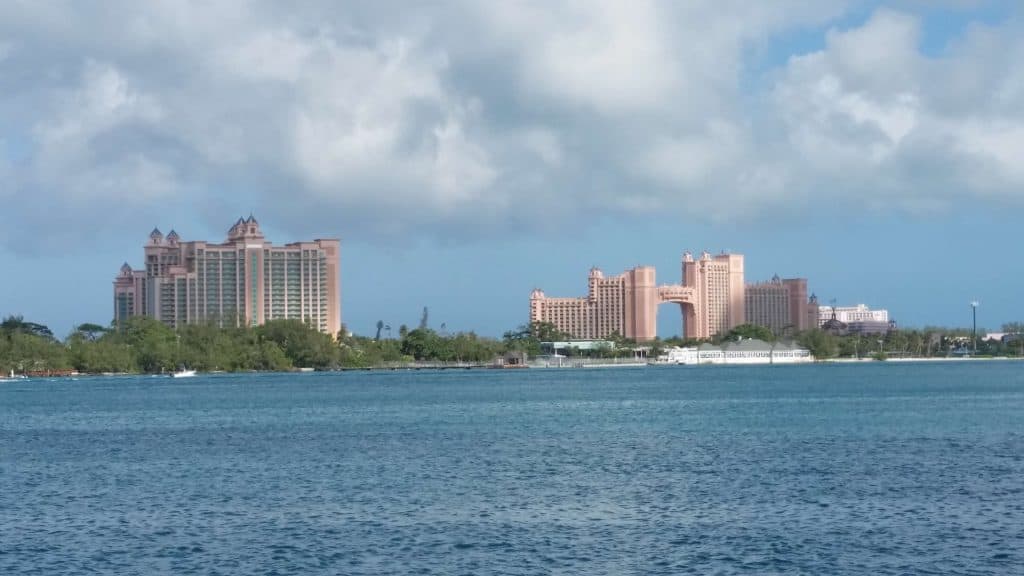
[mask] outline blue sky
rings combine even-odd
[[[254,212],[274,242],[329,236],[343,239],[343,321],[357,333],[372,333],[375,321],[414,325],[427,305],[433,325],[496,336],[526,320],[528,292],[538,286],[551,295],[582,295],[590,265],[615,273],[638,264],[656,265],[660,282],[676,282],[683,250],[745,253],[748,281],[803,275],[822,300],[887,308],[902,325],[968,325],[970,300],[979,299],[979,324],[991,328],[1024,318],[1019,302],[1024,276],[1016,254],[1024,197],[1024,32],[1016,2],[877,2],[825,0],[647,2],[575,1],[495,4],[451,1],[424,4],[308,2],[296,9],[268,1],[230,1],[6,3],[0,12],[0,314],[18,313],[65,333],[76,323],[110,321],[112,278],[123,261],[141,265],[141,246],[151,227],[174,228],[186,239],[219,240],[236,217]],[[679,333],[678,311],[667,306],[658,314],[661,335]]]

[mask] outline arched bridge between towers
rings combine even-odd
[[[700,305],[695,287],[676,284],[672,285],[661,285],[657,289],[658,304],[676,304],[680,306],[685,331],[688,335],[695,330],[698,314],[697,310]]]
[[[695,288],[681,285],[664,285],[658,287],[658,294],[659,304],[664,303],[674,303],[682,305],[694,305],[696,301],[696,293]]]

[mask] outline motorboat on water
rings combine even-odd
[[[0,376],[0,382],[10,382],[27,379],[27,376],[23,374],[17,376],[12,369],[9,373],[9,376]]]
[[[195,370],[185,369],[184,368],[170,374],[172,378],[180,378],[193,377],[197,374]]]

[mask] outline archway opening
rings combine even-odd
[[[688,303],[670,302],[659,303],[657,310],[657,317],[658,337],[663,340],[674,337],[685,338],[685,321],[688,310],[692,315],[692,305]]]

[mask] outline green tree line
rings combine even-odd
[[[402,325],[397,339],[381,339],[378,332],[375,338],[350,335],[344,329],[335,339],[296,320],[275,320],[256,327],[220,327],[214,324],[188,324],[175,330],[150,317],[133,317],[117,326],[106,327],[95,324],[81,324],[62,342],[46,327],[12,315],[0,323],[0,374],[75,370],[82,373],[163,373],[185,367],[201,371],[272,371],[299,368],[327,369],[368,367],[421,362],[453,362],[486,363],[511,350],[533,350],[540,346],[533,337],[527,342],[517,338],[497,339],[482,337],[472,332],[441,334],[427,326],[409,330]]]
[[[46,326],[13,315],[0,322],[0,374],[74,370],[83,373],[162,373],[185,367],[201,371],[274,371],[301,368],[328,369],[398,365],[416,362],[452,362],[485,363],[509,352],[522,352],[532,357],[551,352],[542,348],[542,343],[571,340],[548,323],[526,324],[505,333],[501,339],[482,337],[472,332],[440,333],[420,323],[420,327],[411,330],[401,325],[397,338],[381,338],[381,322],[374,337],[350,335],[344,329],[335,339],[296,320],[275,320],[258,327],[219,327],[213,324],[189,324],[175,330],[149,317],[134,317],[117,326],[82,324],[61,342]],[[979,356],[1024,356],[1024,336],[1003,341],[973,341],[971,330],[933,327],[916,330],[894,330],[885,335],[834,335],[816,329],[797,334],[795,341],[809,349],[819,360],[840,357],[881,358],[906,356],[925,357],[947,356],[976,350]],[[570,356],[618,357],[631,355],[637,343],[614,334],[607,339],[611,345],[590,350],[562,349],[558,352]],[[772,331],[759,326],[741,325],[714,341],[718,343],[752,337],[773,342]],[[695,346],[703,341],[675,337],[643,343],[652,358],[670,346]],[[1024,331],[1024,324],[1012,323],[1004,326],[1004,332],[1020,336]]]

